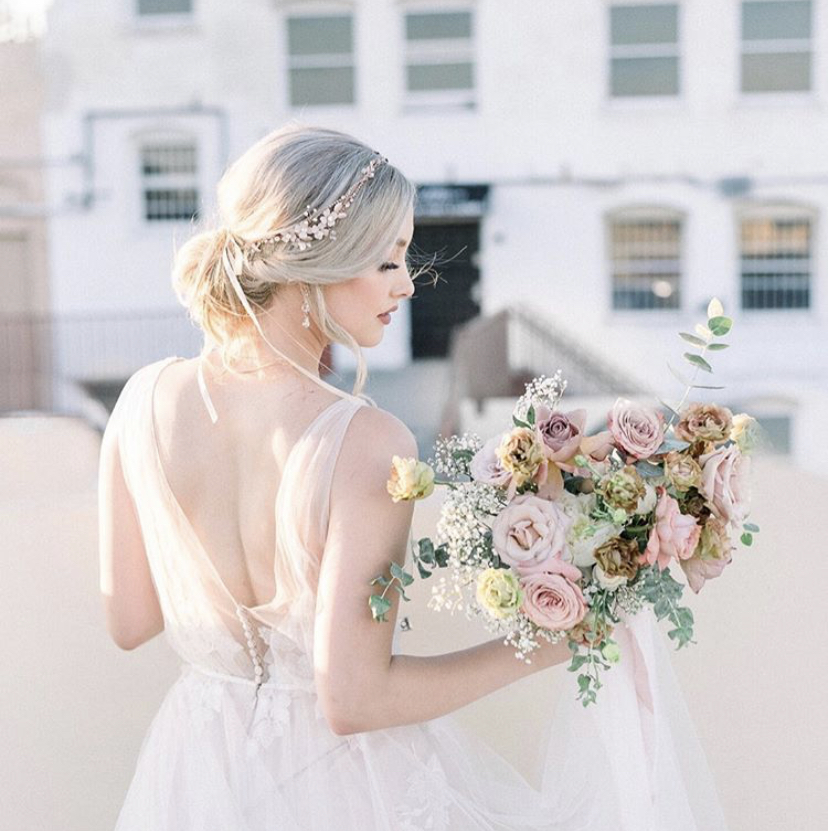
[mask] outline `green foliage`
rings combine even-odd
[[[751,533],[745,532],[740,537],[742,543],[746,546],[751,546],[753,541],[753,537]]]
[[[706,360],[699,355],[697,355],[687,352],[682,355],[688,362],[701,369],[712,374],[712,367]]]
[[[653,610],[658,621],[668,618],[675,628],[667,632],[669,637],[678,642],[677,648],[681,648],[689,643],[693,643],[693,615],[691,609],[679,605],[683,590],[683,586],[671,576],[668,569],[660,570],[657,565],[641,568],[636,584],[641,595],[645,600],[653,604]]]

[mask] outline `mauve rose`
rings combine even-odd
[[[566,413],[552,410],[546,405],[541,404],[536,407],[535,422],[548,452],[546,457],[552,461],[565,461],[577,454],[581,442],[587,417],[586,409],[577,409]]]
[[[566,536],[571,520],[557,504],[529,493],[525,493],[518,496],[501,511],[492,523],[492,545],[502,561],[512,566],[521,574],[542,570],[549,566],[552,559],[569,560],[569,553],[566,546]]]
[[[699,544],[693,557],[681,561],[680,563],[690,587],[697,595],[707,580],[720,576],[725,567],[731,562],[733,548],[724,522],[716,517],[711,517],[704,526]]]
[[[664,438],[664,417],[656,408],[642,406],[620,397],[608,414],[608,426],[617,446],[636,459],[649,458],[662,443]]]
[[[497,448],[506,434],[499,434],[489,439],[475,454],[470,463],[470,472],[473,480],[501,487],[507,486],[511,478],[510,473],[503,468],[496,453]]]
[[[659,487],[659,500],[656,506],[655,515],[656,522],[651,532],[647,546],[639,561],[651,565],[657,562],[660,572],[667,567],[671,558],[681,561],[691,557],[697,545],[702,530],[693,516],[681,514],[678,502],[668,494],[665,488]]]
[[[736,444],[730,444],[701,455],[698,460],[702,468],[702,480],[699,489],[710,505],[714,514],[731,525],[735,531],[740,528],[749,510],[751,497],[750,482],[751,457],[743,455]]]
[[[586,603],[580,588],[561,574],[555,574],[547,572],[540,572],[522,576],[521,581],[524,597],[522,608],[527,617],[540,627],[550,630],[566,630],[574,626],[582,620],[586,611]]]

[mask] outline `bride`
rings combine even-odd
[[[282,831],[553,829],[588,831],[722,831],[727,825],[658,628],[641,614],[616,636],[627,659],[609,672],[597,704],[585,710],[570,694],[546,718],[540,786],[533,786],[490,747],[461,729],[449,713],[531,673],[545,672],[570,658],[566,643],[544,644],[528,666],[498,639],[448,654],[417,658],[396,651],[396,600],[385,625],[374,623],[367,602],[371,580],[393,560],[405,563],[414,502],[392,502],[385,488],[392,456],[418,455],[409,427],[362,394],[366,373],[360,348],[378,345],[390,318],[414,292],[405,257],[413,235],[414,185],[385,158],[349,135],[326,129],[290,126],[263,137],[228,168],[218,186],[221,226],[197,234],[177,252],[173,275],[175,291],[206,338],[198,358],[170,357],[143,367],[128,378],[102,438],[99,491],[101,585],[108,629],[117,645],[131,650],[162,632],[181,659],[181,674],[169,690],[144,739],[116,831]],[[350,347],[358,359],[357,379],[350,394],[327,383],[318,375],[325,348],[333,341]]]

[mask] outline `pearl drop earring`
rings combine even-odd
[[[306,329],[310,327],[310,319],[309,317],[310,309],[308,291],[304,284],[301,288],[304,299],[301,308],[304,314],[302,325]]]

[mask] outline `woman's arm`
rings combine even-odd
[[[120,458],[117,433],[117,417],[114,412],[103,435],[99,463],[98,492],[100,587],[103,599],[107,628],[114,642],[122,649],[131,650],[154,637],[164,629],[164,620],[152,580],[141,531],[133,501],[125,480]]]
[[[417,457],[417,444],[409,429],[392,415],[380,409],[363,408],[354,415],[341,449],[332,484],[329,532],[321,566],[315,634],[314,662],[320,702],[331,729],[339,735],[429,720],[457,709],[523,677],[571,658],[566,642],[545,643],[533,654],[531,666],[519,661],[500,638],[464,650],[431,657],[390,654],[399,601],[395,590],[386,595],[393,600],[387,622],[374,622],[368,606],[372,578],[387,571],[391,560],[404,564],[414,506],[413,502],[394,503],[384,487],[390,474],[392,455]]]

